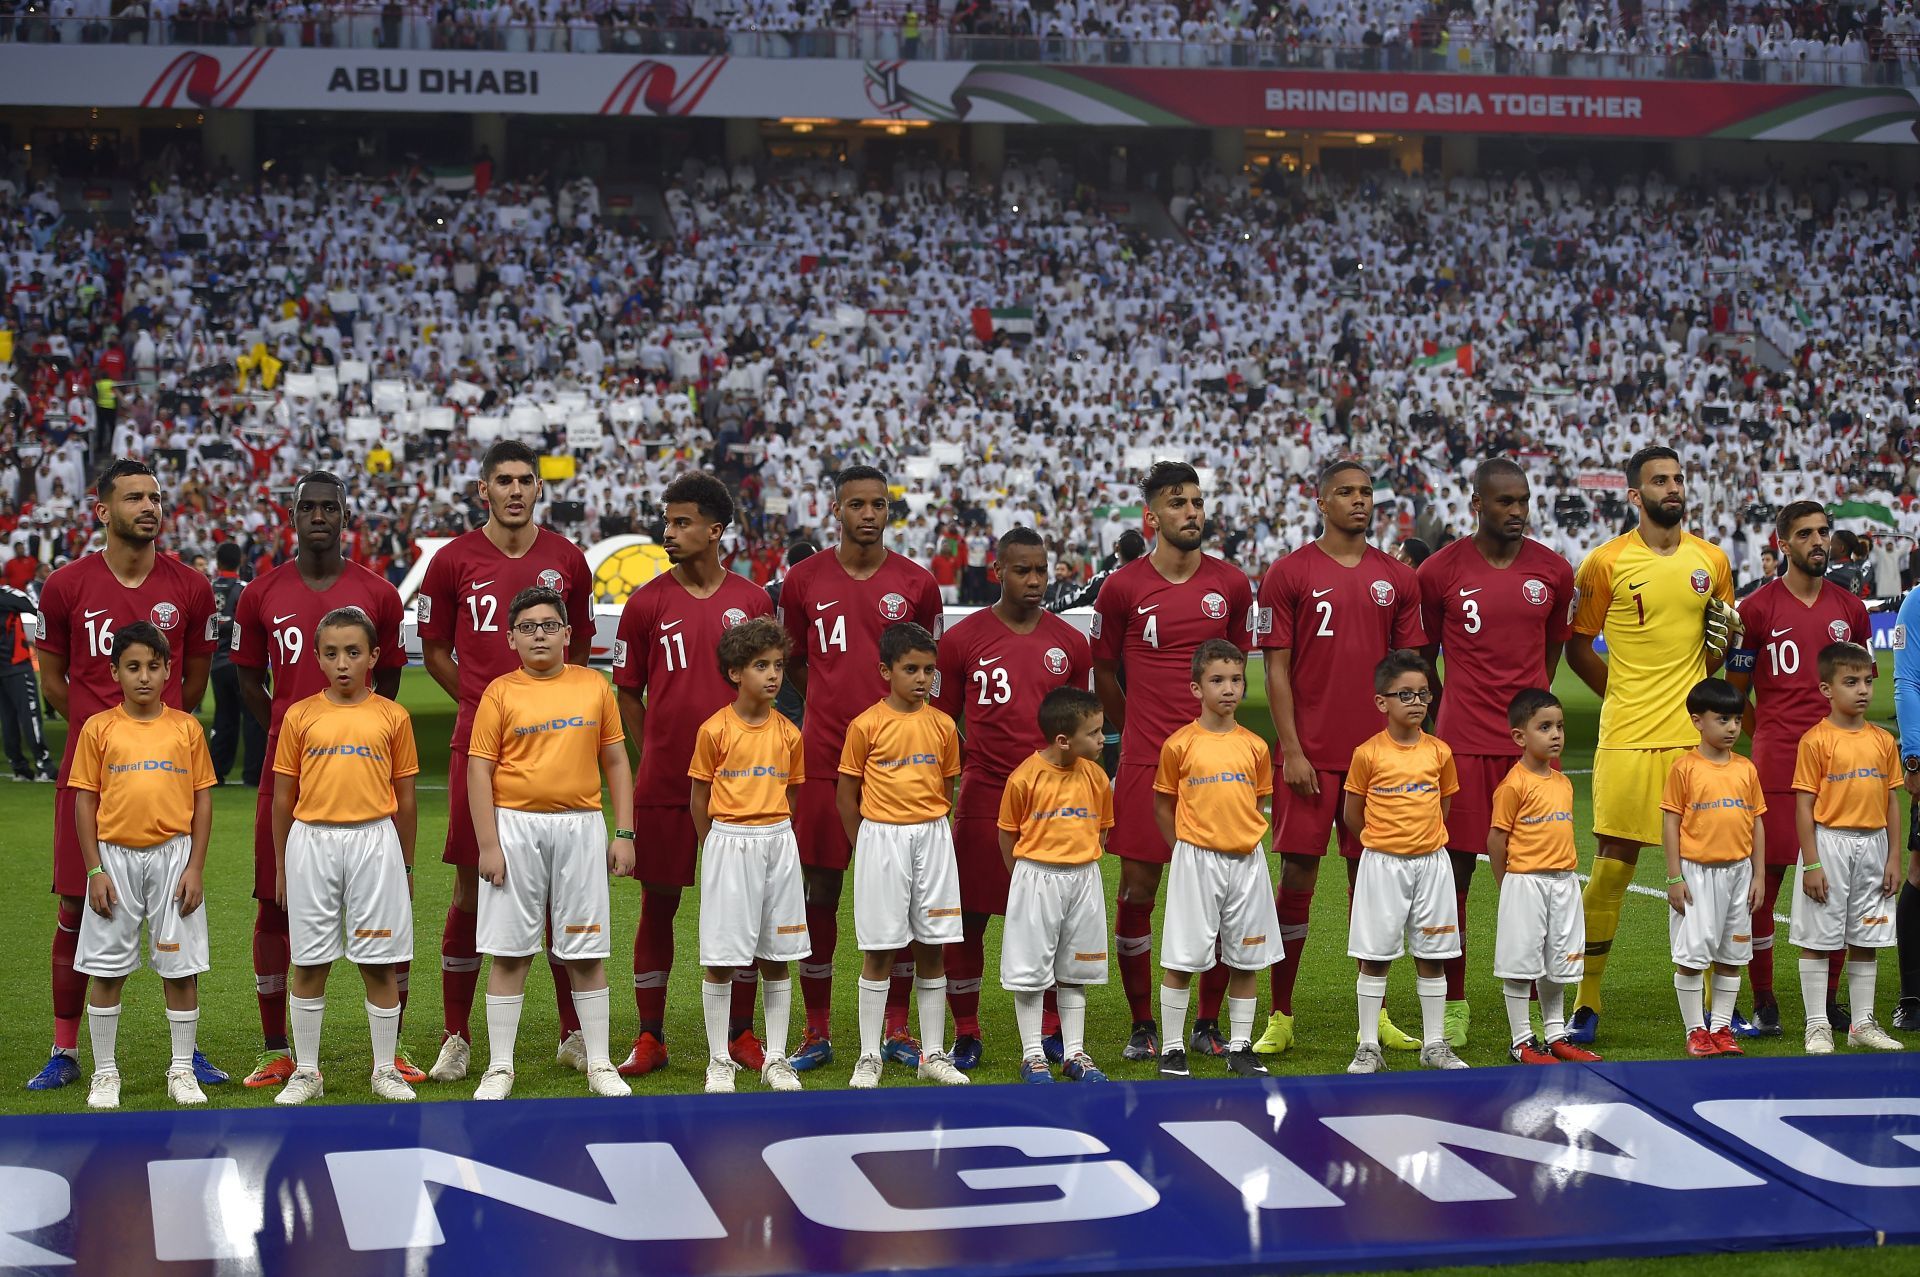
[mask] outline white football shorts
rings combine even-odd
[[[1176,840],[1168,870],[1161,959],[1162,968],[1192,973],[1208,971],[1218,961],[1238,970],[1264,970],[1280,960],[1284,953],[1276,912],[1274,890],[1263,853],[1256,849],[1246,854],[1222,853]]]
[[[1834,952],[1844,947],[1885,948],[1895,944],[1894,899],[1882,894],[1881,885],[1888,851],[1886,830],[1858,831],[1815,826],[1816,855],[1830,886],[1825,904],[1808,897],[1797,881],[1790,908],[1790,940],[1799,948]]]
[[[142,923],[147,923],[151,966],[164,979],[182,979],[210,969],[206,902],[183,918],[173,897],[191,854],[191,838],[183,834],[147,850],[130,848],[102,841],[98,845],[101,865],[113,882],[118,898],[111,918],[103,918],[88,904],[83,909],[74,963],[75,970],[91,976],[118,978],[132,975],[140,965],[139,943]]]
[[[1494,972],[1497,978],[1530,981],[1544,979],[1563,984],[1578,982],[1584,974],[1585,929],[1580,885],[1572,870],[1509,873],[1504,877],[1499,894]]]
[[[477,953],[506,957],[527,957],[541,952],[548,922],[552,924],[551,957],[563,961],[591,960],[610,956],[610,893],[607,864],[607,831],[601,811],[531,812],[496,807],[497,834],[507,864],[505,885],[497,888],[483,878],[479,883],[476,941]]]
[[[699,961],[704,967],[745,967],[759,960],[785,962],[802,961],[812,950],[806,921],[802,874],[797,843],[789,820],[767,825],[745,826],[714,821],[700,853]]]
[[[854,913],[858,948],[864,952],[899,950],[911,942],[952,945],[963,938],[956,856],[949,823],[943,818],[911,825],[891,825],[863,819],[853,851]]]
[[[1055,865],[1017,858],[1012,872],[1001,945],[1000,967],[1002,987],[1017,992],[1040,992],[1057,983],[1072,985],[1100,985],[1108,982],[1108,931],[1103,882],[1097,861],[1074,865]]]
[[[1408,857],[1369,848],[1362,851],[1355,883],[1349,926],[1349,956],[1366,961],[1392,961],[1409,952],[1418,959],[1437,960],[1459,956],[1461,951],[1454,882],[1449,857],[1437,851]]]
[[[1684,916],[1668,909],[1671,956],[1674,964],[1702,971],[1714,964],[1745,966],[1752,960],[1752,914],[1746,904],[1752,877],[1751,860],[1705,863],[1686,860],[1681,861],[1681,873],[1693,899]]]
[[[301,966],[323,966],[344,956],[358,965],[381,965],[413,960],[412,907],[405,865],[396,829],[389,818],[356,824],[311,824],[295,820],[289,831],[286,852],[286,888],[292,963]]]

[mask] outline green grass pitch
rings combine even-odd
[[[0,899],[0,1060],[0,1114],[83,1111],[85,1084],[46,1095],[20,1087],[45,1061],[51,1029],[46,970],[54,904],[43,891],[51,866],[52,786],[0,784],[0,814],[14,887]],[[209,1095],[218,1108],[269,1103],[274,1092],[238,1086],[261,1044],[251,972],[251,792],[235,783],[215,791],[215,826],[207,876],[213,968],[201,981],[200,1045],[236,1082]],[[438,859],[446,824],[446,745],[453,723],[452,706],[421,669],[406,672],[401,699],[413,715],[422,759],[414,975],[402,1042],[420,1068],[430,1066],[439,1038],[442,1011],[436,954],[453,875]],[[1607,979],[1600,1051],[1611,1060],[1666,1059],[1681,1055],[1681,1031],[1671,983],[1663,899],[1636,893],[1627,898]],[[1296,995],[1298,1044],[1268,1064],[1280,1075],[1341,1071],[1352,1055],[1355,969],[1345,954],[1345,873],[1334,857],[1320,883]],[[703,1032],[696,951],[697,893],[689,890],[677,918],[677,957],[667,1002],[670,1068],[634,1082],[637,1095],[697,1091],[702,1083]],[[1469,994],[1475,1019],[1464,1058],[1475,1067],[1504,1065],[1507,1036],[1500,984],[1491,973],[1496,893],[1485,867],[1475,875],[1469,925]],[[128,983],[118,1051],[128,1109],[164,1106],[165,1024],[158,980],[144,971]],[[367,1103],[367,1028],[356,974],[343,962],[334,973],[322,1052],[332,1103]],[[585,1094],[584,1078],[553,1063],[557,1018],[544,964],[535,963],[519,1039],[516,1098]],[[977,1083],[1014,1082],[1018,1055],[1011,998],[997,987],[997,925],[989,931],[981,1016],[987,1058],[973,1076]],[[1570,743],[1563,763],[1574,775],[1582,868],[1593,855],[1586,804],[1598,701],[1563,668],[1556,689],[1567,705]],[[854,1059],[856,974],[850,888],[843,903],[835,1008],[836,1064],[803,1076],[808,1090],[844,1087]],[[1149,1080],[1153,1067],[1120,1059],[1130,1021],[1116,973],[1088,999],[1088,1049],[1116,1080]],[[633,1032],[630,947],[641,895],[637,884],[621,879],[613,891],[614,1056],[620,1059]],[[1799,1053],[1797,976],[1783,926],[1776,960],[1788,1032],[1780,1039],[1751,1041],[1746,1049],[1757,1056]],[[1388,1006],[1397,1023],[1417,1032],[1419,1016],[1410,963],[1395,964]],[[1910,1271],[1919,1249],[1848,1252],[1845,1264],[1866,1275]],[[1818,1258],[1802,1254],[1741,1259],[1748,1275],[1802,1270]],[[1871,717],[1892,726],[1891,663],[1885,659]],[[1242,720],[1266,736],[1271,731],[1257,677]],[[1891,950],[1881,964],[1880,999],[1883,1020],[1892,1007],[1897,978]],[[1635,884],[1658,890],[1664,868],[1657,850],[1643,855]],[[1621,1261],[1599,1265],[1607,1274],[1635,1274],[1685,1261]],[[469,1097],[479,1070],[463,1085],[422,1087],[422,1100]],[[1417,1068],[1414,1056],[1389,1052],[1389,1069]],[[476,1053],[484,1060],[484,1019],[475,1006]],[[896,1066],[889,1066],[886,1086],[916,1085]],[[1111,897],[1119,866],[1109,857],[1104,863]],[[795,980],[794,1041],[804,1021]],[[1739,1068],[1732,1062],[1701,1062],[1702,1068]],[[64,725],[49,724],[57,751]],[[1259,1024],[1263,1028],[1267,999],[1263,982]],[[743,1075],[742,1090],[761,1085]]]

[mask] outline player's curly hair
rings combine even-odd
[[[1430,665],[1416,649],[1404,648],[1392,651],[1376,665],[1374,673],[1374,686],[1377,695],[1384,695],[1398,678],[1409,673],[1419,673],[1431,682],[1432,675]]]
[[[662,495],[661,507],[676,504],[691,504],[696,506],[701,516],[709,522],[724,525],[730,525],[735,517],[736,507],[731,492],[721,480],[706,472],[694,471],[682,475],[669,484]]]
[[[717,661],[722,674],[734,682],[734,675],[743,670],[756,658],[767,652],[777,651],[783,659],[791,655],[791,640],[783,626],[769,617],[756,617],[740,623],[725,631],[717,647]]]
[[[1150,506],[1163,491],[1183,485],[1199,486],[1199,479],[1194,467],[1184,461],[1162,460],[1154,463],[1142,481],[1141,486],[1143,501]]]
[[[134,621],[115,630],[111,654],[111,664],[117,668],[127,651],[135,647],[145,646],[163,661],[171,661],[171,646],[163,631],[150,621]]]

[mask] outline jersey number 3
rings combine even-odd
[[[1005,668],[997,668],[992,670],[978,669],[973,672],[973,678],[978,690],[977,705],[1007,704],[1012,698],[1010,682]]]

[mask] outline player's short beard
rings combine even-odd
[[[1830,560],[1830,556],[1818,566],[1814,566],[1810,560],[1805,560],[1796,555],[1790,553],[1786,556],[1791,565],[1809,577],[1817,579],[1823,578]]]
[[[1642,502],[1643,515],[1651,522],[1664,529],[1670,529],[1679,525],[1684,519],[1687,513],[1684,501],[1669,513],[1669,508],[1663,504],[1656,503],[1650,504]]]
[[[131,520],[123,522],[116,518],[110,518],[108,526],[110,533],[114,539],[140,547],[151,545],[158,539],[158,533],[149,536],[139,528],[137,521]]]
[[[1170,545],[1183,553],[1189,553],[1198,549],[1204,542],[1205,536],[1204,528],[1196,529],[1190,536],[1176,529],[1163,529],[1159,535]]]

